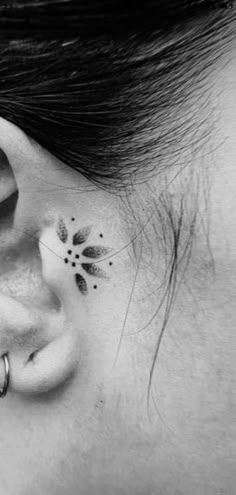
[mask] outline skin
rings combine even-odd
[[[235,307],[236,281],[236,198],[235,194],[236,174],[236,47],[232,47],[231,56],[222,62],[214,86],[214,104],[217,109],[217,120],[208,147],[214,152],[205,154],[204,165],[201,156],[196,156],[192,164],[193,176],[187,171],[168,188],[175,208],[185,179],[196,181],[196,171],[201,171],[198,208],[198,223],[188,269],[182,272],[182,282],[164,336],[152,378],[151,394],[147,405],[147,391],[153,358],[164,315],[163,306],[155,319],[145,330],[138,332],[151,317],[160,300],[161,292],[156,289],[163,281],[165,255],[158,225],[154,232],[150,222],[143,237],[130,246],[130,240],[140,229],[139,222],[128,222],[123,202],[117,197],[93,187],[81,176],[57,160],[11,123],[0,118],[0,146],[8,158],[11,181],[13,175],[20,194],[13,221],[3,226],[0,236],[1,277],[0,282],[0,350],[10,352],[11,380],[9,392],[0,405],[0,465],[1,495],[55,494],[82,495],[150,495],[235,494],[236,428],[235,422],[236,390],[235,362],[236,358]],[[91,225],[91,232],[85,244],[106,246],[114,256],[97,265],[109,275],[108,279],[96,278],[88,274],[84,275],[88,285],[88,294],[84,296],[75,284],[74,275],[79,269],[64,262],[68,249],[75,249],[58,239],[57,230],[59,219],[63,219],[71,237],[81,228]],[[137,189],[131,200],[137,218],[145,221],[143,211],[149,189],[160,194],[170,178],[165,176]],[[127,317],[127,307],[135,280],[135,288]],[[29,356],[35,351],[35,358],[28,362]],[[0,377],[2,383],[3,367],[1,362]]]

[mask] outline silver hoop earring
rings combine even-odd
[[[5,374],[4,384],[2,389],[0,389],[0,398],[4,398],[6,396],[8,389],[10,378],[10,367],[9,363],[8,354],[6,353],[1,356],[2,360],[3,358]]]

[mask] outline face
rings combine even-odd
[[[9,352],[11,377],[8,395],[0,403],[1,441],[0,452],[1,494],[65,494],[102,495],[127,493],[132,494],[233,494],[235,483],[236,433],[235,416],[236,397],[235,376],[236,342],[235,338],[236,250],[235,144],[236,122],[236,75],[235,52],[230,60],[220,66],[212,94],[216,118],[212,135],[203,153],[197,155],[186,170],[167,187],[166,176],[136,190],[128,200],[93,186],[80,175],[60,162],[11,123],[0,119],[0,146],[3,151],[2,163],[1,202],[18,187],[19,196],[16,203],[9,202],[1,219],[0,352]],[[166,297],[162,304],[166,259],[165,243],[159,221],[149,214],[152,194],[162,194],[165,187],[175,212],[184,189],[187,212],[197,211],[194,233],[191,239],[191,254],[188,265],[179,264],[174,301],[168,314],[168,324],[163,327],[166,314]],[[153,368],[153,362],[160,336],[161,344]],[[2,384],[4,366],[1,362],[0,375]],[[189,232],[187,222],[183,235]]]

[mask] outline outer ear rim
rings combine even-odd
[[[0,204],[4,201],[17,191],[17,185],[13,171],[13,170],[6,155],[2,149],[0,147]]]

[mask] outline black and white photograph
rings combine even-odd
[[[0,0],[0,495],[236,495],[236,0]]]

